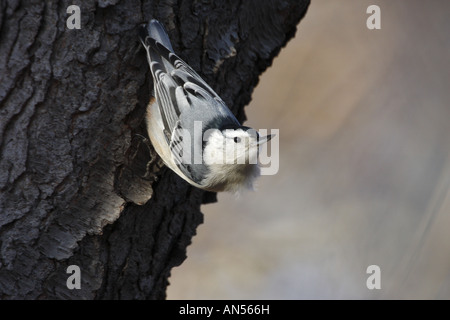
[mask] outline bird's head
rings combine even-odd
[[[269,141],[274,136],[272,135],[261,137],[255,129],[243,126],[232,128],[225,128],[221,130],[213,130],[207,137],[203,156],[206,164],[243,165],[258,165],[258,155],[260,146]]]
[[[242,126],[234,128],[228,128],[220,130],[216,129],[209,132],[205,138],[205,145],[203,151],[203,159],[205,164],[209,170],[204,182],[211,190],[220,191],[231,191],[236,192],[242,189],[253,189],[254,180],[260,175],[260,168],[258,162],[259,147],[263,144],[271,139],[273,135],[261,137],[256,130]]]

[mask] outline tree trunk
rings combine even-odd
[[[144,51],[137,39],[137,26],[153,17],[158,19],[166,26],[176,52],[206,79],[242,122],[245,118],[243,107],[248,103],[259,76],[270,64],[279,51],[295,33],[297,24],[306,12],[310,0],[265,0],[228,1],[168,0],[29,1],[7,0],[1,2],[0,13],[0,299],[164,299],[171,268],[182,263],[186,257],[186,249],[203,219],[200,204],[216,201],[215,195],[192,187],[163,165],[147,141],[143,119],[152,84]],[[69,29],[66,25],[68,6],[78,3],[81,11],[81,29]],[[69,265],[79,266],[81,273],[81,289],[69,289],[66,283],[71,274],[66,272]]]

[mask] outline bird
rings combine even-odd
[[[166,165],[188,183],[203,190],[215,192],[227,191],[237,193],[246,189],[254,190],[254,183],[261,173],[258,161],[259,148],[265,143],[272,139],[273,135],[260,136],[258,132],[252,128],[241,125],[222,99],[194,70],[175,53],[168,35],[163,25],[157,19],[151,19],[148,23],[140,25],[138,33],[141,42],[147,53],[147,58],[153,80],[153,92],[147,107],[145,118],[147,131],[151,142],[156,151]]]

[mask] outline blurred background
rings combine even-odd
[[[219,203],[202,206],[205,218],[188,250],[188,258],[181,266],[173,269],[167,299],[450,299],[450,0],[422,0],[380,1],[352,0],[336,1],[314,0],[296,35],[261,77],[250,105],[246,107],[248,118],[246,124],[257,129],[280,129],[280,168],[276,176],[261,176],[257,192],[248,192],[237,198],[231,194],[219,194]],[[373,3],[381,7],[381,30],[368,30],[366,8]],[[368,290],[366,268],[374,264],[381,268],[381,290]]]

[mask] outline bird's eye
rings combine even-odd
[[[234,140],[235,143],[240,143],[241,141],[242,140],[238,137],[235,137]]]

